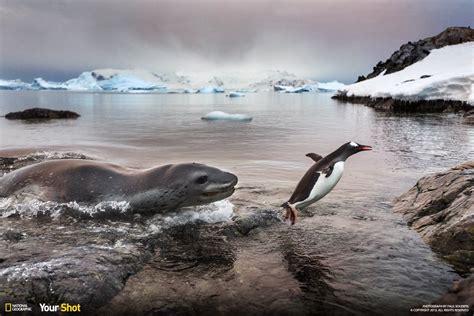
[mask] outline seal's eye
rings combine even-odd
[[[208,176],[205,175],[200,177],[196,180],[196,183],[201,184],[203,184],[207,182],[208,180]]]

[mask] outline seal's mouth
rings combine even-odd
[[[231,194],[235,191],[235,187],[232,185],[223,188],[219,190],[211,191],[202,193],[202,196],[207,197],[211,197],[216,196],[222,194]]]

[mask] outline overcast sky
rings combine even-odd
[[[0,78],[7,79],[20,78],[27,81],[40,76],[50,80],[63,80],[75,77],[82,71],[100,68],[141,68],[157,71],[205,71],[211,73],[226,71],[258,71],[264,69],[282,69],[321,80],[336,79],[347,82],[354,81],[359,74],[367,74],[378,61],[386,58],[403,43],[434,35],[449,26],[472,26],[474,17],[474,0],[288,0],[284,1],[256,0],[151,0],[131,1],[107,0],[0,0]]]

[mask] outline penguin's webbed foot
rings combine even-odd
[[[297,215],[297,211],[295,207],[291,205],[286,205],[285,207],[286,211],[285,216],[285,221],[289,219],[290,219],[291,225],[294,225],[296,221]]]

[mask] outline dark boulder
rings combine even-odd
[[[60,119],[74,119],[80,117],[80,114],[70,111],[54,110],[43,108],[32,108],[23,111],[15,112],[11,112],[6,115],[5,114],[5,118],[12,120],[39,120]]]

